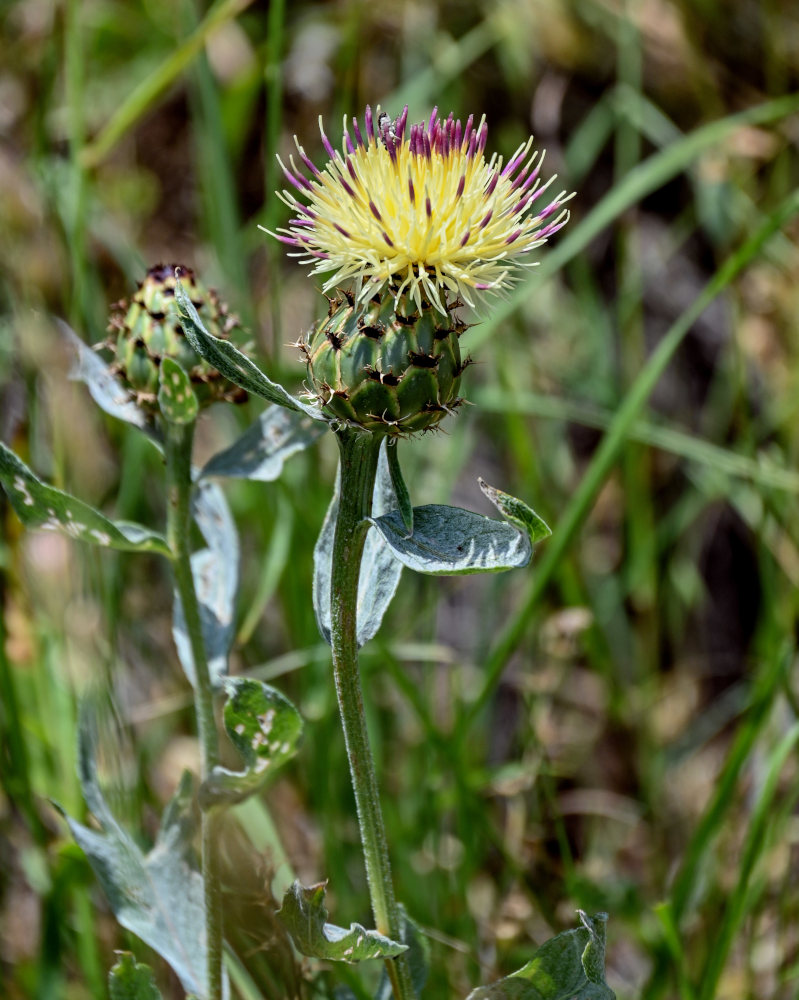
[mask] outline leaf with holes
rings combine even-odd
[[[202,470],[201,476],[222,476],[268,482],[279,478],[286,460],[292,455],[310,446],[327,430],[325,425],[304,415],[281,406],[270,406],[260,416],[230,447],[212,457]]]
[[[194,350],[226,378],[252,394],[271,402],[305,414],[315,420],[327,421],[319,408],[302,402],[287,392],[283,386],[273,382],[245,355],[230,342],[215,337],[206,330],[195,308],[179,280],[176,285],[176,298],[181,324],[187,339]]]
[[[328,914],[324,901],[326,882],[306,887],[296,880],[285,894],[278,915],[301,954],[309,957],[352,963],[370,959],[395,957],[407,950],[407,945],[396,942],[374,930],[367,930],[355,922],[347,929],[326,923]]]
[[[0,481],[15,511],[25,526],[34,529],[59,531],[81,541],[100,546],[129,551],[149,551],[170,555],[170,550],[164,537],[137,524],[124,521],[112,521],[84,502],[60,490],[42,483],[22,461],[0,442]]]
[[[534,544],[549,536],[550,530],[542,519],[522,501],[492,487],[479,480],[482,491],[499,509],[507,521],[498,521],[477,513],[449,506],[431,505],[413,508],[413,535],[408,535],[405,521],[397,510],[371,520],[399,562],[417,572],[433,575],[457,575],[503,571],[526,566],[530,561]]]
[[[358,590],[357,623],[357,641],[361,647],[377,633],[385,613],[396,591],[402,571],[402,565],[378,531],[371,528],[367,535],[362,559]],[[319,630],[326,642],[330,645],[331,619],[331,585],[332,555],[339,501],[340,482],[337,476],[334,494],[327,512],[314,552],[313,603]],[[373,501],[373,512],[376,518],[393,511],[402,523],[399,507],[384,444],[380,454]]]
[[[80,729],[79,754],[79,774],[84,797],[100,828],[89,828],[66,815],[73,837],[86,854],[119,923],[144,941],[166,960],[178,976],[185,990],[207,996],[205,908],[202,878],[195,866],[192,845],[194,822],[192,814],[192,777],[186,772],[164,815],[154,847],[146,855],[112,815],[101,790],[96,769],[94,732],[85,716]]]
[[[200,803],[203,808],[242,801],[259,789],[267,778],[295,754],[303,729],[303,720],[293,704],[275,689],[260,681],[239,677],[227,677],[223,683],[228,699],[224,709],[224,723],[228,736],[245,763],[245,770],[236,773],[218,765],[203,783],[200,790]]]
[[[109,973],[108,981],[110,1000],[162,1000],[162,995],[156,985],[153,973],[149,966],[137,962],[133,954],[129,952],[117,952],[118,960]]]
[[[176,360],[165,356],[161,361],[159,372],[159,386],[157,398],[159,408],[164,418],[170,423],[180,425],[192,424],[196,421],[199,409],[199,404],[188,375]]]
[[[191,563],[195,586],[200,607],[202,630],[212,683],[216,686],[227,672],[228,657],[235,630],[235,604],[238,582],[239,550],[238,535],[224,495],[219,486],[209,481],[199,482],[193,496],[192,505],[193,516],[208,546],[192,554]],[[175,591],[173,617],[173,636],[183,670],[191,683],[195,684],[194,662],[180,596]]]
[[[537,950],[529,963],[512,975],[488,986],[478,988],[470,993],[467,1000],[615,1000],[615,995],[605,982],[605,932],[607,915],[600,913],[591,918],[582,911],[578,911],[582,927],[556,935]]]

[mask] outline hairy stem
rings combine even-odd
[[[338,432],[341,465],[339,507],[333,546],[331,586],[331,638],[335,684],[357,810],[372,908],[377,930],[395,940],[403,940],[400,914],[392,884],[386,834],[380,805],[377,778],[366,725],[358,664],[357,615],[358,584],[364,545],[369,526],[365,519],[370,515],[381,440],[379,436],[350,430]],[[385,962],[396,1000],[416,1000],[406,953]]]
[[[200,612],[191,566],[189,539],[191,520],[191,455],[194,425],[166,424],[167,494],[167,537],[172,553],[173,570],[177,589],[181,602],[194,665],[194,697],[202,759],[202,780],[207,778],[220,758],[213,702],[213,691],[202,631]],[[202,861],[207,951],[207,1000],[222,1000],[222,960],[223,956],[221,896],[215,849],[215,810],[203,810],[201,821]]]

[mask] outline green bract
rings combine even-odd
[[[459,338],[466,327],[450,313],[443,314],[424,300],[420,310],[406,294],[396,299],[391,293],[357,305],[353,294],[344,291],[342,297],[332,300],[327,318],[318,325],[309,342],[299,343],[306,360],[311,388],[323,410],[331,416],[374,432],[397,436],[408,435],[433,428],[463,401],[457,395],[462,372],[469,362],[460,360]]]
[[[218,338],[227,339],[238,334],[239,341],[244,337],[237,318],[229,312],[214,290],[207,290],[198,282],[192,269],[184,266],[159,264],[149,269],[132,298],[114,303],[109,323],[109,337],[102,346],[114,354],[112,369],[124,382],[140,406],[156,412],[159,387],[159,370],[164,357],[176,361],[188,375],[199,405],[204,406],[219,400],[238,402],[246,400],[246,394],[222,375],[195,352],[186,338],[180,325],[175,297],[176,270],[187,293],[207,328]]]

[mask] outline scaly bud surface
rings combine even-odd
[[[185,265],[158,265],[150,268],[131,300],[122,300],[113,305],[108,327],[109,337],[97,348],[111,351],[114,358],[111,368],[127,386],[140,406],[156,412],[160,364],[163,357],[170,357],[179,363],[189,376],[200,407],[219,400],[238,402],[246,400],[246,393],[228,380],[195,353],[186,339],[180,324],[175,299],[176,269],[180,275],[180,279],[207,329],[216,337],[243,339],[243,331],[238,320],[227,308],[214,290],[206,290],[197,279],[193,270]]]

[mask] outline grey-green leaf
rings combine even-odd
[[[306,887],[296,880],[285,894],[278,915],[292,938],[297,949],[305,956],[335,961],[356,962],[369,959],[393,957],[407,951],[407,946],[394,941],[374,930],[367,930],[359,924],[353,923],[348,930],[326,922],[328,914],[324,901],[326,882]]]
[[[370,528],[364,546],[358,592],[357,623],[357,641],[361,647],[377,633],[385,613],[396,591],[402,571],[402,565],[378,531]],[[339,499],[339,477],[337,476],[334,492],[314,552],[313,602],[319,630],[326,642],[330,643],[331,572],[333,547]],[[373,512],[376,517],[398,510],[398,501],[394,488],[384,445],[380,454],[373,501]]]
[[[531,559],[533,544],[548,536],[549,530],[541,518],[521,501],[486,485],[481,480],[481,488],[508,520],[498,521],[477,513],[449,506],[431,505],[414,508],[413,535],[408,535],[405,522],[397,510],[371,520],[397,559],[410,569],[429,575],[457,575],[503,571],[526,566]]]
[[[281,474],[285,461],[292,455],[310,446],[327,430],[326,425],[310,418],[306,414],[288,409],[282,406],[269,406],[259,417],[230,447],[212,457],[200,473],[201,477],[212,476],[223,476],[268,482],[276,480]]]
[[[95,402],[108,414],[131,424],[154,436],[155,430],[146,412],[137,405],[130,392],[92,348],[83,342],[64,321],[57,318],[56,322],[63,336],[75,355],[75,360],[70,372],[70,379],[84,382]]]
[[[196,420],[200,408],[189,377],[177,361],[169,357],[163,357],[159,370],[159,387],[157,399],[160,411],[165,419],[170,423],[181,425],[193,424]]]
[[[430,948],[428,940],[419,927],[409,917],[403,906],[399,904],[400,916],[402,923],[401,941],[408,946],[407,958],[410,969],[411,978],[416,994],[421,996],[427,980],[430,966]],[[384,967],[375,1000],[393,1000],[393,989]]]
[[[225,377],[247,391],[270,402],[304,413],[313,419],[323,421],[327,420],[318,408],[302,402],[289,393],[280,385],[271,381],[253,362],[230,342],[213,336],[205,328],[195,308],[179,280],[176,285],[176,299],[182,327],[187,338],[194,350]]]
[[[111,521],[90,505],[60,490],[42,483],[24,463],[9,449],[0,442],[0,482],[8,495],[11,505],[27,528],[59,531],[79,540],[100,546],[129,551],[149,551],[170,555],[170,550],[163,536],[140,525],[124,521]]]
[[[195,867],[191,843],[194,830],[192,811],[192,778],[186,773],[164,815],[155,845],[146,855],[115,819],[104,798],[97,777],[93,731],[85,718],[80,731],[79,754],[79,773],[85,800],[101,826],[99,830],[87,827],[66,816],[74,838],[86,854],[120,924],[135,934],[162,956],[177,974],[185,990],[207,996],[205,910],[202,878]]]
[[[149,966],[137,962],[133,954],[129,952],[117,952],[118,960],[109,973],[108,979],[110,1000],[162,1000],[162,996],[156,985],[153,973]]]
[[[224,709],[224,724],[229,738],[240,754],[245,764],[244,771],[236,772],[217,766],[200,788],[200,801],[203,807],[240,802],[259,789],[267,778],[281,765],[291,758],[296,751],[303,729],[303,720],[293,704],[275,689],[260,681],[239,677],[226,677],[223,682],[228,699]]]
[[[472,991],[466,1000],[615,1000],[615,995],[605,982],[605,927],[608,915],[601,913],[590,918],[583,911],[578,911],[582,927],[556,935],[538,949],[529,963],[512,975],[495,983]]]
[[[235,602],[238,582],[239,548],[236,528],[223,493],[219,486],[209,481],[202,481],[196,486],[192,506],[194,518],[208,546],[192,554],[191,559],[192,571],[200,609],[202,629],[212,682],[216,685],[227,671],[228,656],[235,629]],[[173,635],[181,664],[190,682],[195,683],[194,662],[181,601],[176,591],[174,600]]]

